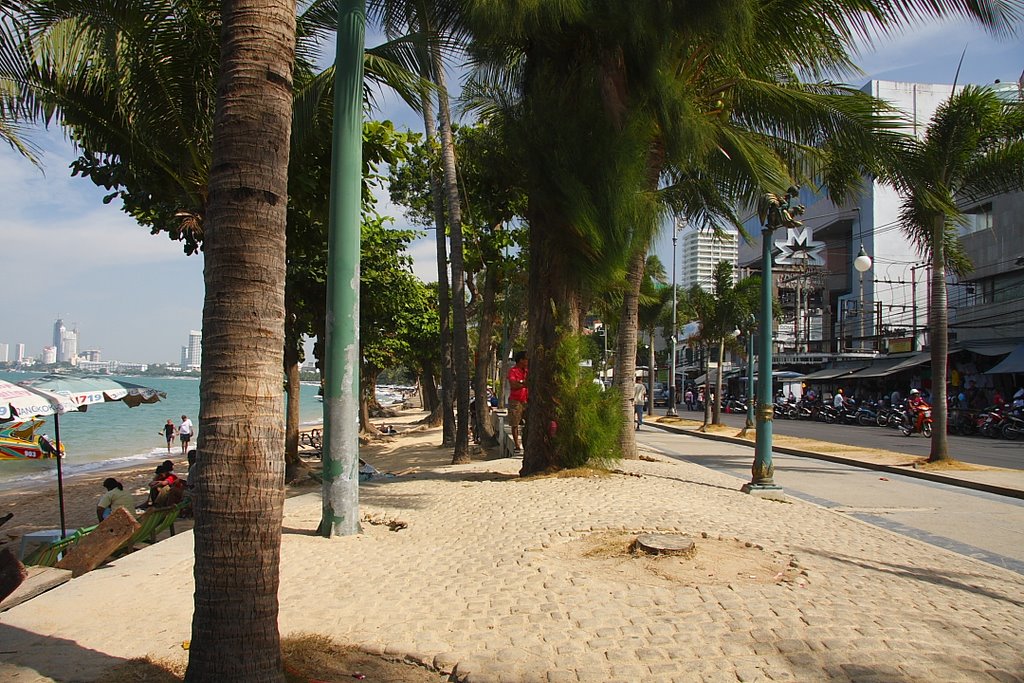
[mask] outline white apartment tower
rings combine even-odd
[[[73,363],[77,360],[78,332],[76,328],[71,330],[64,330],[62,338],[62,343],[59,349],[59,361],[65,363]]]
[[[21,364],[25,359],[25,343],[17,343],[16,346],[15,362]]]
[[[738,233],[734,230],[724,230],[719,236],[707,229],[700,229],[694,226],[688,226],[681,233],[681,276],[680,285],[682,289],[688,290],[695,284],[708,291],[713,289],[712,273],[717,263],[724,260],[734,266],[733,281],[737,281],[735,269],[738,261]]]
[[[202,347],[202,338],[201,331],[191,330],[189,334],[189,339],[187,349],[187,362],[182,365],[183,369],[195,370],[199,370],[201,365]]]
[[[0,362],[5,363],[9,362],[9,345],[6,343],[0,343]]]

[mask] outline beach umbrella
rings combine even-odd
[[[0,421],[7,421],[17,419],[22,420],[34,417],[52,416],[54,420],[56,444],[55,448],[58,479],[58,494],[62,537],[66,534],[65,511],[63,493],[61,448],[59,434],[59,415],[80,409],[71,397],[41,389],[15,384],[0,380]]]
[[[46,375],[41,377],[21,382],[21,386],[45,391],[63,396],[73,401],[77,409],[85,411],[92,404],[119,401],[131,407],[154,403],[166,397],[166,392],[111,377],[102,376]]]
[[[36,413],[40,415],[52,415],[54,419],[54,429],[57,453],[61,453],[61,445],[59,427],[59,415],[73,410],[83,412],[91,405],[100,403],[120,401],[130,407],[134,407],[144,403],[154,403],[166,397],[166,392],[110,377],[102,376],[49,375],[21,382],[18,386],[39,396],[49,395],[58,397],[62,401],[61,405],[70,406],[70,410],[55,409],[48,413]],[[58,491],[62,537],[66,535],[65,511],[63,490],[61,458],[57,457]]]
[[[77,410],[77,406],[71,398],[45,390],[37,390],[0,380],[0,422],[15,420],[24,420],[34,417],[56,415]]]

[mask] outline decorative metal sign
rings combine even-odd
[[[813,230],[809,227],[787,229],[787,239],[783,241],[775,241],[775,246],[779,248],[780,252],[775,259],[775,263],[782,265],[808,265],[825,266],[825,242],[813,241]]]

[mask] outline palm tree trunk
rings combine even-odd
[[[724,351],[725,341],[723,339],[718,342],[717,368],[715,382],[715,400],[712,407],[713,413],[713,424],[719,425],[722,424],[721,417],[722,391],[722,372],[724,361]]]
[[[470,463],[468,444],[469,436],[469,368],[462,227],[461,220],[461,208],[456,169],[456,164],[449,103],[443,64],[439,52],[432,48],[436,82],[439,88],[438,96],[440,120],[444,179],[447,192],[447,212],[451,243],[452,300],[452,354],[454,367],[457,426],[452,464]]]
[[[491,342],[496,316],[495,308],[498,264],[485,265],[484,282],[480,310],[475,368],[475,407],[478,430],[478,438],[485,447],[497,446],[497,435],[489,419],[489,406],[487,398],[488,372],[491,359]]]
[[[530,250],[528,324],[528,339],[529,359],[527,421],[525,433],[523,464],[520,471],[522,476],[555,470],[562,466],[555,447],[554,430],[558,397],[554,379],[555,346],[559,343],[562,331],[572,334],[577,332],[576,325],[580,303],[579,283],[573,280],[562,250],[557,248],[547,239],[548,231],[555,229],[540,211],[534,209],[529,212]]]
[[[627,273],[627,285],[624,291],[615,362],[614,381],[620,392],[621,396],[624,425],[631,425],[634,418],[634,406],[632,400],[635,381],[639,315],[639,298],[646,262],[644,250],[638,250],[630,260]],[[630,428],[623,428],[620,435],[620,447],[623,459],[634,459],[638,457],[634,430]]]
[[[423,409],[429,412],[429,416],[422,421],[434,427],[442,423],[442,410],[441,403],[438,398],[438,388],[435,382],[434,366],[432,362],[424,362],[423,369],[420,379],[421,389],[421,393],[423,397],[422,405]]]
[[[287,340],[284,351],[286,383],[286,416],[285,447],[286,481],[293,481],[308,469],[298,454],[299,439],[300,401],[301,388],[300,375],[299,353],[295,343]]]
[[[705,368],[704,393],[704,410],[703,423],[699,431],[706,431],[708,426],[712,421],[712,410],[711,406],[712,400],[712,395],[711,387],[709,383],[710,371],[709,358]],[[704,350],[705,358],[708,358],[710,354],[710,345],[705,345]]]
[[[442,428],[442,447],[454,447],[456,439],[456,425],[453,401],[455,383],[452,356],[452,340],[450,322],[450,283],[448,273],[448,256],[444,204],[444,193],[441,181],[432,167],[430,171],[431,194],[434,214],[436,257],[438,277],[438,304],[441,370],[440,383],[440,412]],[[422,106],[425,132],[428,140],[436,139],[437,133],[433,110],[433,92],[425,88],[422,93]],[[430,49],[425,43],[420,52],[422,68],[420,75],[425,79],[430,79]],[[426,38],[433,35],[426,17],[420,12],[420,31]]]
[[[945,273],[945,217],[940,215],[936,217],[932,232],[932,257],[930,325],[931,367],[931,398],[933,425],[929,461],[933,462],[951,459],[948,451],[947,424],[947,403],[946,376],[948,352],[948,326],[947,293]]]
[[[186,681],[284,681],[278,626],[278,587],[284,492],[284,431],[282,384],[285,308],[287,173],[289,158],[295,30],[295,3],[282,0],[225,0],[222,6],[221,53],[205,238],[203,345],[194,538],[194,606],[191,643]]]

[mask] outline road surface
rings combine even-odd
[[[930,441],[920,435],[904,436],[899,430],[874,426],[866,427],[858,425],[831,424],[815,421],[778,419],[773,422],[773,434],[822,440],[826,433],[828,442],[892,451],[925,457],[929,455]],[[1024,440],[1012,441],[975,436],[964,436],[948,435],[949,450],[952,457],[962,461],[981,465],[1014,469],[1024,469]],[[721,417],[724,423],[741,429],[745,422],[745,415],[723,413]],[[678,410],[678,416],[685,419],[702,420],[702,412]],[[658,417],[664,414],[664,408],[654,411]]]
[[[1024,574],[1024,501],[988,493],[803,457],[774,454],[775,480],[787,495],[848,514],[865,522]],[[665,431],[646,425],[637,435],[639,445],[664,455],[688,461],[735,476],[737,489],[749,479],[754,448]],[[803,423],[818,428],[817,439],[821,437],[821,423]],[[884,430],[861,428],[865,432]]]

